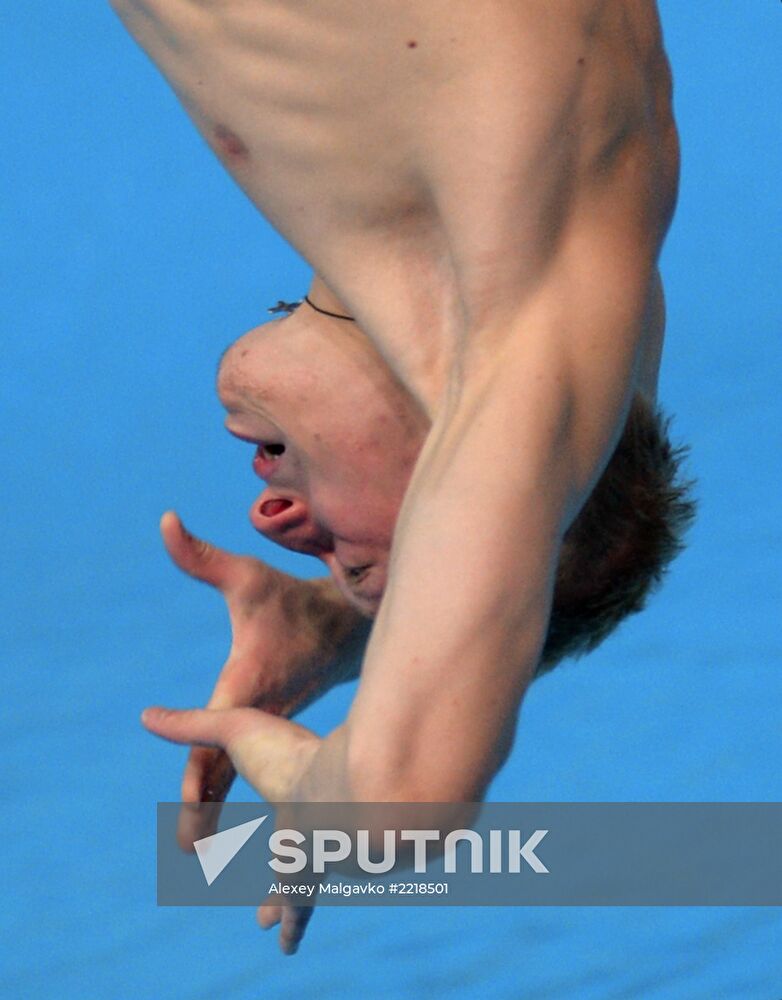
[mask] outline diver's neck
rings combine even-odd
[[[461,317],[457,308],[452,308],[450,289],[444,287],[439,295],[431,282],[427,299],[414,305],[390,283],[388,287],[381,281],[375,280],[371,292],[358,284],[351,286],[352,297],[349,305],[320,275],[315,275],[307,297],[320,308],[342,316],[354,317],[354,321],[331,320],[349,325],[358,335],[366,338],[377,350],[380,359],[394,374],[401,385],[431,421],[435,419],[445,398],[446,389],[454,377],[454,360],[458,348]]]

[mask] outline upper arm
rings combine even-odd
[[[438,417],[417,466],[397,526],[388,587],[371,639],[357,695],[348,720],[349,770],[356,798],[445,801],[479,799],[509,750],[521,699],[534,673],[546,633],[561,538],[596,482],[620,433],[631,396],[649,275],[649,259],[627,248],[588,253],[562,262],[531,305],[515,317],[511,334],[491,341],[493,356],[466,384],[457,402]]]
[[[508,432],[515,416],[511,400],[504,399],[505,406],[480,407],[477,413],[460,412],[447,427],[435,427],[408,493],[398,525],[388,586],[368,647],[359,688],[348,719],[350,772],[356,798],[454,801],[479,799],[510,747],[518,706],[533,672],[545,636],[558,543],[562,487],[554,482],[562,466],[533,469],[534,444]],[[552,452],[568,445],[560,430],[567,421],[567,401],[560,412],[550,412],[552,422],[541,434],[551,436]]]

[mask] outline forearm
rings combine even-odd
[[[345,725],[319,743],[296,791],[303,799],[449,801],[478,800],[510,749],[519,704],[536,665],[547,622],[566,491],[558,483],[566,452],[562,423],[567,423],[567,407],[559,404],[547,415],[543,399],[527,403],[535,411],[536,441],[532,430],[498,442],[498,425],[506,423],[507,412],[476,420],[468,405],[434,430],[412,482],[397,529],[389,585],[367,650],[361,684]],[[475,476],[475,455],[488,456],[490,468]],[[519,467],[512,471],[508,459],[515,456]],[[491,456],[498,446],[509,454]],[[558,455],[555,463],[539,456]]]

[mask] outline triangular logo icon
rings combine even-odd
[[[207,885],[211,885],[264,821],[268,815],[236,826],[193,842]]]

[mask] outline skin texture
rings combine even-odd
[[[261,793],[291,800],[478,801],[511,746],[517,714],[545,635],[560,539],[591,491],[619,435],[633,392],[650,391],[659,361],[662,306],[657,259],[674,206],[678,173],[677,138],[670,107],[670,81],[654,7],[644,0],[575,0],[562,7],[545,1],[391,0],[378,7],[346,0],[262,3],[251,0],[116,0],[117,11],[166,76],[202,134],[253,201],[315,268],[318,304],[353,315],[392,374],[431,423],[396,522],[383,598],[367,649],[356,697],[345,723],[323,739],[269,713],[240,709],[177,713],[149,710],[144,724],[169,740],[222,746]],[[282,947],[295,950],[305,921],[295,908],[285,908]]]
[[[233,434],[256,445],[254,471],[269,484],[249,510],[252,525],[269,539],[295,551],[317,556],[328,567],[339,590],[363,613],[371,617],[377,610],[386,584],[387,566],[396,519],[418,455],[430,426],[426,415],[383,362],[367,337],[352,323],[325,317],[304,304],[292,316],[251,330],[224,354],[218,373],[218,393],[227,412],[226,427]]]
[[[233,555],[191,535],[172,511],[161,519],[161,535],[171,559],[184,573],[217,589],[225,599],[232,632],[232,646],[207,707],[213,709],[256,707],[274,715],[291,716],[339,682],[355,678],[368,631],[367,622],[342,597],[331,582],[325,579],[305,581],[288,576],[253,558]],[[177,836],[183,849],[192,852],[194,840],[215,832],[216,815],[204,815],[197,806],[201,802],[223,802],[236,774],[227,754],[216,748],[196,747],[191,752],[182,783],[182,801],[190,804],[182,810]]]

